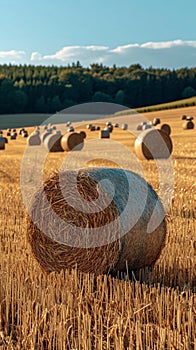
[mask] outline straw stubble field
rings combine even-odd
[[[196,130],[182,130],[181,113],[176,111],[176,116],[168,111],[155,114],[165,122],[171,124],[173,145],[172,162],[175,174],[174,191],[171,207],[167,216],[167,236],[165,246],[159,259],[153,267],[115,277],[103,275],[96,277],[92,274],[84,274],[74,269],[46,275],[32,256],[30,248],[26,240],[26,214],[20,191],[20,170],[22,155],[27,141],[19,137],[16,141],[10,141],[5,150],[1,152],[0,183],[0,295],[0,349],[62,350],[66,349],[79,350],[102,349],[159,350],[163,349],[196,350],[196,273]],[[141,161],[146,178],[156,191],[159,191],[159,179],[155,161]],[[45,164],[44,177],[51,175],[62,163],[66,153],[50,154]],[[111,136],[123,143],[132,151],[135,137],[116,129]],[[87,132],[87,140],[99,134]],[[155,113],[148,113],[147,117],[152,120]],[[189,113],[187,109],[183,114]]]

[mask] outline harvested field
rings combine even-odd
[[[21,136],[5,145],[6,149],[1,151],[0,186],[0,297],[0,350],[61,350],[65,349],[86,350],[125,350],[158,350],[163,349],[196,350],[196,130],[182,130],[181,114],[194,115],[192,108],[182,110],[163,111],[144,114],[151,122],[156,116],[171,126],[173,147],[172,160],[175,175],[173,199],[167,218],[167,230],[166,243],[161,255],[153,268],[134,271],[127,270],[127,273],[115,276],[103,275],[95,276],[91,273],[81,273],[76,269],[68,270],[57,273],[45,274],[33,257],[26,236],[26,214],[20,190],[20,170],[22,157],[27,141]],[[141,164],[147,180],[158,193],[160,188],[158,171],[155,162],[144,160]],[[44,178],[48,178],[53,172],[59,168],[67,155],[63,153],[49,153],[44,166]],[[125,145],[134,153],[134,143],[136,137],[118,128],[114,128],[109,140],[116,140]],[[85,128],[86,136],[85,142],[98,137],[99,131],[91,132]],[[29,135],[35,128],[27,128]],[[119,155],[115,157],[117,165]],[[82,159],[83,165],[88,160]],[[164,190],[167,191],[167,183]]]

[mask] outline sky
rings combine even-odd
[[[139,63],[145,68],[149,66],[174,69],[184,67],[196,67],[196,26],[195,22],[196,6],[196,0],[155,0],[98,0],[47,0],[0,0],[0,63],[44,65],[67,65],[78,61],[84,66],[89,66],[93,63],[101,63],[108,66],[128,66]]]

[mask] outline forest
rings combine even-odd
[[[158,104],[178,100],[189,97],[196,96],[196,68],[184,68],[173,70],[152,68],[154,67],[144,68],[139,64],[130,65],[129,67],[108,67],[101,64],[93,64],[89,67],[84,67],[78,62],[67,66],[44,66],[22,65],[0,65],[0,114],[19,113],[54,113],[70,106],[87,102],[100,102],[98,101],[117,103],[132,108],[136,108]]]

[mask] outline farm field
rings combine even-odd
[[[104,350],[108,349],[123,350],[196,350],[196,127],[192,130],[182,130],[181,114],[196,116],[196,107],[145,113],[145,117],[150,120],[158,116],[162,122],[170,124],[173,144],[172,162],[174,173],[174,191],[171,205],[167,217],[167,232],[166,243],[158,260],[153,268],[148,268],[115,276],[86,274],[80,272],[76,269],[63,271],[59,274],[54,272],[48,275],[42,271],[39,265],[33,257],[26,239],[26,213],[20,189],[20,175],[21,163],[27,140],[19,136],[16,140],[9,140],[5,150],[0,152],[0,282],[0,350],[14,349],[35,350]],[[158,193],[160,189],[159,176],[155,162],[145,160],[140,163],[148,181]],[[49,153],[45,163],[43,177],[48,178],[55,170],[59,169],[67,154],[65,153]],[[136,137],[116,127],[111,135],[111,139],[122,143],[134,154],[134,142]],[[86,130],[84,126],[77,129],[86,131],[88,140],[97,138],[99,133]],[[34,128],[29,126],[28,131],[32,132]],[[86,159],[82,160],[85,165]]]

